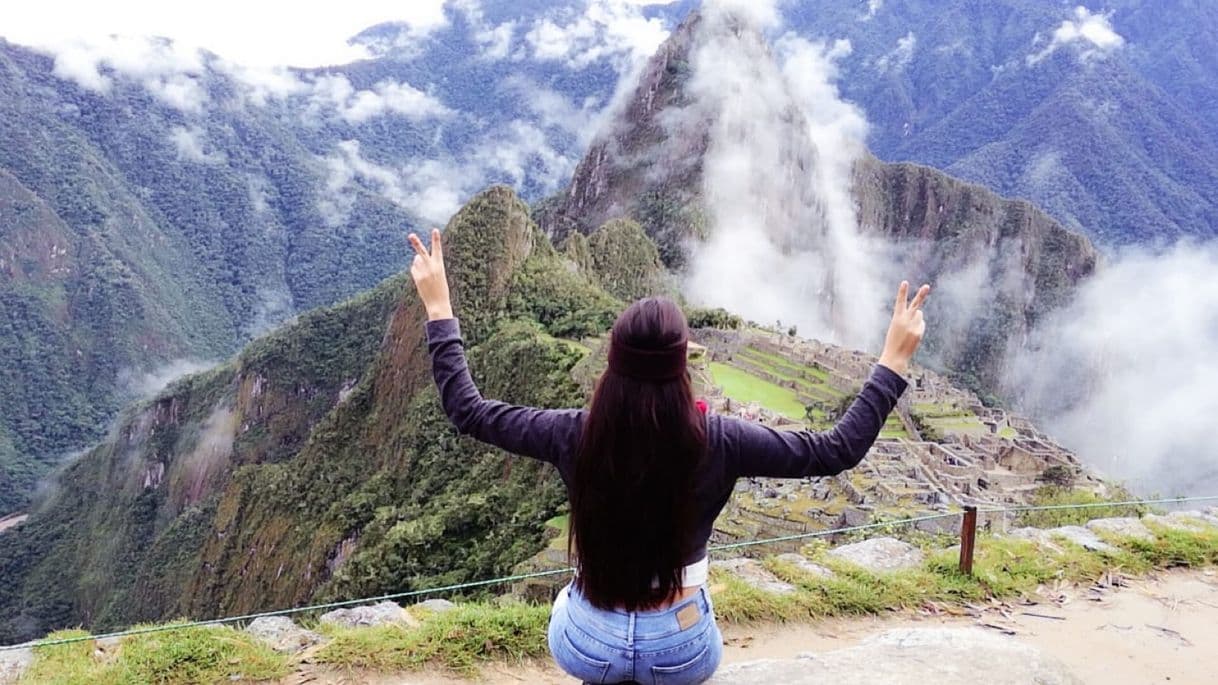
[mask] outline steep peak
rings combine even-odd
[[[482,325],[497,318],[504,310],[512,276],[534,250],[537,236],[526,204],[507,186],[494,186],[473,197],[449,222],[444,234],[445,256],[455,307],[462,319],[466,334],[476,341],[483,335]]]

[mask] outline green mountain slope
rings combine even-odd
[[[282,122],[272,108],[220,107],[194,118],[152,97],[141,85],[119,80],[107,95],[86,91],[53,75],[50,58],[0,43],[0,328],[0,421],[11,436],[15,457],[1,462],[0,513],[20,507],[29,492],[28,482],[67,454],[98,438],[119,408],[135,396],[139,378],[173,361],[223,359],[254,335],[298,311],[335,302],[371,286],[401,267],[401,251],[387,251],[416,220],[392,202],[357,185],[343,190],[345,221],[333,226],[324,216],[327,168],[307,146],[310,131]],[[204,82],[217,99],[237,85],[223,74],[209,72]]]
[[[514,458],[456,435],[439,408],[424,344],[423,311],[412,289],[398,276],[349,302],[309,314],[251,345],[234,360],[205,374],[188,377],[155,399],[129,409],[110,438],[65,470],[57,489],[22,528],[0,538],[0,641],[6,642],[78,622],[101,627],[175,615],[205,616],[285,605],[318,596],[368,594],[500,574],[544,546],[544,525],[564,498],[559,480],[539,463]],[[526,206],[508,189],[494,188],[477,197],[452,220],[446,232],[454,297],[470,348],[471,366],[487,395],[544,406],[579,406],[585,395],[570,373],[585,351],[551,334],[603,334],[621,304],[555,251],[531,222]]]

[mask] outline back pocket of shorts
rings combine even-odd
[[[711,662],[709,647],[702,649],[695,657],[683,663],[673,666],[661,666],[653,665],[651,671],[657,685],[685,685],[702,682],[710,678],[717,664]]]
[[[590,656],[573,643],[566,631],[562,631],[561,654],[557,653],[553,655],[559,666],[570,675],[578,679],[595,683],[603,682],[610,667],[610,662]]]

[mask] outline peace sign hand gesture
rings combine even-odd
[[[428,320],[436,320],[454,318],[444,264],[441,235],[439,229],[433,229],[431,236],[431,250],[430,254],[417,235],[412,232],[409,236],[409,241],[416,253],[410,269],[411,275],[427,312]]]
[[[909,363],[921,342],[926,325],[921,308],[930,292],[930,285],[922,285],[917,292],[911,304],[908,299],[909,283],[903,280],[898,291],[893,316],[885,341],[884,349],[878,362],[899,374],[905,374],[908,370]]]

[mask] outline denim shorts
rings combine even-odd
[[[573,586],[569,585],[558,594],[552,611],[548,634],[549,647],[556,662],[569,675],[589,683],[615,683],[633,681],[646,685],[691,685],[709,680],[718,666],[722,655],[723,639],[715,620],[709,594],[704,586],[693,596],[663,610],[631,612],[599,609],[589,604]],[[683,617],[687,627],[680,627]]]

